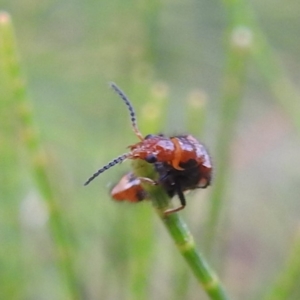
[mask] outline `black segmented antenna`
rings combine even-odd
[[[130,113],[131,121],[132,126],[135,133],[140,140],[144,140],[143,136],[139,130],[137,124],[137,122],[135,112],[133,107],[128,98],[125,94],[115,83],[111,82],[110,85],[114,91],[118,94],[125,103]]]
[[[126,153],[114,159],[110,162],[94,173],[84,184],[85,186],[87,185],[98,176],[105,171],[117,164],[123,161],[128,157],[129,153]]]
[[[143,141],[145,139],[144,138],[140,132],[137,125],[136,117],[133,106],[132,105],[129,100],[125,94],[115,83],[111,82],[110,85],[114,91],[118,94],[125,103],[130,113],[132,127],[134,132],[139,139]],[[114,159],[110,162],[94,173],[84,184],[85,186],[87,185],[102,173],[104,172],[115,165],[123,161],[130,156],[130,153],[126,153]]]

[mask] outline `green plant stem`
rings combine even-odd
[[[213,185],[210,203],[205,240],[206,253],[212,253],[215,237],[217,233],[220,218],[224,205],[224,196],[226,192],[226,183],[230,173],[230,157],[231,147],[234,137],[236,124],[241,106],[246,80],[246,67],[252,40],[250,31],[245,25],[242,17],[240,13],[240,5],[234,5],[228,10],[229,14],[229,23],[228,34],[226,39],[228,46],[223,88],[223,94],[220,105],[221,109],[219,129],[216,139],[217,140],[215,161],[216,167],[216,176]],[[239,1],[231,1],[236,3]]]
[[[3,51],[3,59],[8,81],[12,91],[20,127],[20,132],[24,146],[27,150],[29,158],[29,165],[36,183],[37,188],[42,198],[44,199],[48,209],[49,217],[49,225],[55,248],[57,262],[60,269],[61,273],[65,280],[69,296],[68,299],[79,299],[78,284],[72,263],[70,247],[68,236],[61,211],[56,201],[53,188],[48,177],[47,171],[49,164],[48,158],[44,151],[35,125],[30,103],[27,95],[26,86],[22,74],[17,52],[12,23],[9,15],[4,12],[0,12],[0,32]]]
[[[198,90],[192,90],[188,96],[187,103],[187,120],[186,120],[188,131],[189,133],[194,134],[201,135],[203,131],[204,125],[206,120],[207,110],[206,99],[206,95],[204,91]]]
[[[164,212],[169,208],[170,202],[168,197],[161,187],[157,186],[152,186],[145,183],[144,187],[150,195],[151,200],[160,218],[163,222],[172,239],[173,239],[179,251],[189,266],[198,281],[202,286],[204,290],[211,299],[218,300],[222,300],[229,299],[221,283],[216,275],[205,260],[203,256],[197,251],[193,237],[187,226],[180,217],[178,213],[174,213],[165,217]],[[137,176],[145,177],[155,179],[155,173],[152,166],[141,160],[137,160],[133,161],[133,170]]]
[[[272,285],[267,294],[263,299],[266,300],[282,300],[289,299],[291,295],[295,288],[299,287],[300,275],[300,228],[297,229],[295,240],[291,248],[290,254],[288,258],[285,266],[279,275],[276,281],[273,286]]]
[[[10,95],[10,91],[7,87],[6,80],[4,80],[2,54],[2,44],[0,39],[0,91],[1,96],[0,103],[0,196],[0,239],[1,243],[0,252],[0,263],[1,267],[0,278],[0,299],[21,299],[26,290],[25,281],[27,270],[25,272],[26,257],[23,247],[22,240],[22,234],[20,220],[20,210],[21,184],[22,172],[19,164],[17,151],[12,151],[17,148],[16,124],[14,111]]]

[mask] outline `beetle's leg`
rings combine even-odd
[[[185,208],[186,204],[186,200],[180,185],[178,181],[175,181],[175,186],[176,192],[178,195],[181,204],[182,205],[176,208],[172,208],[165,211],[164,214],[166,216],[175,212],[177,212]]]

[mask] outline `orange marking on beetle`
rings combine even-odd
[[[171,138],[172,142],[173,142],[175,147],[174,156],[173,160],[171,162],[172,165],[175,169],[180,170],[184,170],[179,165],[181,161],[182,155],[182,151],[179,142],[177,138]]]

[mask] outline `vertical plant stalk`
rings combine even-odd
[[[163,222],[166,228],[181,254],[184,258],[196,278],[210,299],[217,300],[222,300],[229,299],[222,285],[217,276],[210,267],[202,255],[197,251],[193,237],[187,226],[180,217],[178,213],[174,213],[165,217],[164,212],[169,208],[170,202],[168,197],[161,187],[157,186],[151,186],[145,183],[144,187],[150,195],[151,200],[155,208],[158,215]],[[137,176],[155,179],[155,173],[152,166],[141,160],[136,160],[132,163],[134,171]]]
[[[197,89],[193,90],[192,90],[187,99],[187,116],[186,120],[188,131],[189,133],[197,135],[201,135],[203,131],[206,118],[207,107],[206,102],[206,96],[205,92]]]
[[[18,160],[18,152],[14,151],[18,144],[16,133],[16,126],[14,110],[14,106],[12,105],[10,89],[7,86],[7,81],[3,72],[4,63],[2,59],[3,45],[0,34],[0,92],[1,96],[0,101],[0,194],[0,239],[1,243],[0,252],[0,263],[1,267],[0,276],[0,299],[21,299],[26,289],[26,284],[25,280],[27,273],[27,269],[25,272],[25,262],[26,258],[23,252],[22,238],[19,219],[20,217],[19,211],[20,189],[22,177]]]
[[[235,132],[234,131],[241,106],[245,83],[246,67],[252,40],[252,35],[250,30],[244,26],[242,20],[240,20],[239,7],[231,9],[230,25],[227,40],[228,45],[227,56],[227,60],[224,77],[223,90],[223,95],[221,101],[221,111],[219,127],[219,131],[216,138],[217,142],[216,147],[216,154],[215,158],[216,166],[216,177],[214,181],[209,210],[205,240],[205,244],[207,253],[211,253],[213,248],[214,242],[217,232],[220,218],[224,205],[224,196],[226,192],[226,183],[229,176],[230,168],[230,157],[231,147]]]
[[[299,92],[297,92],[295,87],[288,78],[285,73],[279,65],[278,60],[276,56],[273,52],[271,48],[268,44],[262,32],[257,31],[256,37],[256,41],[252,56],[257,65],[257,66],[263,77],[269,86],[274,98],[287,114],[290,118],[299,134],[300,132],[300,102],[299,100],[300,96]]]
[[[247,1],[243,0],[224,0],[225,7],[226,5],[229,11],[235,8],[233,7],[238,7],[240,16],[244,19],[247,27],[251,29],[253,36],[253,45],[251,51],[251,57],[254,61],[263,78],[269,86],[271,92],[277,102],[289,116],[296,129],[300,132],[300,108],[299,93],[288,78],[280,64],[279,59],[269,43],[265,35],[261,29],[255,17],[254,11]]]
[[[300,228],[297,229],[295,240],[291,248],[290,254],[288,258],[285,266],[279,275],[276,281],[267,294],[262,300],[282,300],[289,299],[292,293],[296,287],[299,287],[300,277]]]
[[[17,112],[17,116],[20,126],[20,132],[24,146],[27,150],[29,158],[29,164],[31,171],[36,183],[37,188],[41,196],[44,200],[47,206],[49,215],[49,225],[54,244],[54,248],[57,262],[68,291],[69,299],[80,299],[78,289],[78,284],[73,267],[69,239],[63,219],[62,213],[56,201],[53,188],[48,177],[47,172],[49,162],[41,143],[37,129],[34,123],[34,118],[29,100],[27,94],[25,82],[23,78],[17,52],[16,44],[13,30],[13,26],[9,15],[5,12],[0,12],[0,32],[3,51],[3,60],[8,82],[13,94],[14,106]]]

